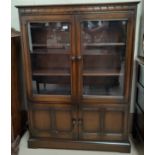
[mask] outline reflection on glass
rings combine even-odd
[[[29,40],[30,50],[30,55],[32,74],[32,90],[34,94],[41,94],[66,95],[70,95],[71,93],[70,82],[70,63],[69,59],[70,45],[70,24],[65,22],[46,22],[42,23],[38,22],[28,23]]]
[[[126,35],[127,21],[105,21],[100,20],[96,21],[85,21],[81,23],[81,30],[82,28],[81,37],[81,49],[83,56],[83,94],[88,95],[92,95],[121,96],[123,95],[124,83],[124,73],[125,59],[126,39]]]

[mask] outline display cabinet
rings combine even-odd
[[[55,148],[101,150],[126,152],[130,152],[130,144],[128,139],[130,96],[133,54],[135,20],[137,1],[130,3],[95,4],[75,5],[32,6],[18,6],[19,10],[22,36],[24,71],[26,79],[27,98],[28,108],[30,138],[29,136],[28,146],[34,148],[38,147]]]

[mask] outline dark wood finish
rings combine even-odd
[[[101,141],[108,140],[106,141],[113,140],[119,141],[123,140],[127,140],[128,139],[126,125],[127,127],[126,121],[127,123],[127,111],[128,111],[127,107],[119,106],[100,105],[97,107],[89,106],[80,108],[79,117],[78,115],[80,127],[79,128],[79,134],[80,140],[91,140]]]
[[[12,141],[14,141],[17,137],[17,136],[21,135],[22,128],[21,125],[21,97],[19,91],[20,93],[19,80],[19,53],[21,52],[20,41],[20,33],[15,31],[16,30],[12,30],[11,35],[11,116],[12,122],[11,120],[12,126]]]
[[[104,150],[109,151],[130,152],[130,144],[128,140],[129,126],[129,109],[131,85],[133,54],[133,47],[135,24],[136,6],[138,2],[128,3],[117,3],[74,5],[22,6],[18,6],[19,10],[20,20],[22,35],[23,59],[28,103],[30,136],[28,143],[29,147],[35,148],[39,147],[50,148]],[[94,84],[98,86],[103,85],[110,86],[108,85],[118,86],[120,78],[124,78],[123,87],[123,92],[118,95],[88,95],[84,94],[84,79],[88,85]],[[99,26],[96,28],[85,30],[89,35],[99,37],[103,33],[103,40],[108,39],[104,42],[95,42],[95,37],[92,37],[93,43],[87,42],[82,38],[83,32],[81,25],[82,22],[95,20],[112,22],[117,21],[125,21],[126,28],[121,28],[120,22],[114,26]],[[46,87],[46,83],[63,85],[70,77],[71,93],[66,95],[44,94],[40,91],[39,83],[43,83],[44,90]],[[56,39],[52,40],[50,44],[46,42],[48,37],[54,33],[62,39],[60,44]],[[60,26],[60,22],[69,24],[69,31],[59,31]],[[38,93],[33,93],[33,89],[32,79],[36,81],[37,89]],[[121,58],[125,61],[124,70],[120,72],[121,66]],[[70,41],[64,46],[65,40],[68,40],[66,36],[69,32]],[[29,25],[32,31],[32,43],[30,38]],[[53,32],[54,24],[58,26]],[[124,30],[126,35],[123,37]],[[124,51],[124,55],[120,53]],[[33,50],[30,48],[31,45]]]
[[[129,142],[130,141],[124,141],[120,142],[116,141],[113,141],[113,143],[111,143],[108,141],[102,141],[104,142],[98,141],[65,141],[57,140],[53,141],[50,139],[40,139],[30,138],[28,142],[28,146],[32,148],[41,148],[39,147],[45,148],[62,149],[69,149],[86,150],[104,151],[117,152],[130,152],[131,146]]]
[[[77,118],[76,109],[75,109],[70,106],[65,105],[61,105],[60,107],[57,106],[41,105],[41,107],[37,106],[30,108],[32,110],[29,110],[30,126],[30,133],[32,137],[41,138],[48,137],[53,139],[68,139],[72,140],[75,139],[77,130],[77,124],[76,120]]]
[[[19,150],[19,147],[20,137],[22,133],[23,129],[22,125],[22,121],[23,119],[21,110],[22,102],[20,92],[20,88],[19,78],[20,80],[19,73],[19,63],[21,48],[20,35],[21,34],[13,29],[11,29],[11,154],[13,155],[17,155]]]

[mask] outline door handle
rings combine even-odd
[[[76,57],[77,60],[81,60],[82,56],[80,55]]]
[[[75,56],[71,56],[71,60],[74,61],[76,60],[76,57]]]
[[[72,119],[73,128],[75,125],[76,127],[77,122],[76,119]]]
[[[79,56],[71,56],[71,60],[73,61],[77,61],[81,60],[82,56],[81,55]]]

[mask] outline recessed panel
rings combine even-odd
[[[100,128],[100,113],[97,111],[84,111],[83,114],[83,123],[82,125],[84,132],[99,132]]]
[[[34,127],[39,130],[50,130],[51,128],[51,122],[52,118],[49,112],[50,111],[45,111],[37,110],[39,111],[34,111],[33,114]]]
[[[71,131],[72,127],[71,117],[72,117],[71,111],[67,111],[63,110],[65,111],[56,111],[55,114],[56,128],[56,130],[61,131]]]
[[[123,121],[124,117],[124,113],[121,111],[106,111],[104,115],[104,128],[105,132],[110,133],[121,133],[123,130],[124,123]]]

